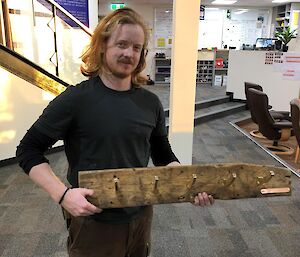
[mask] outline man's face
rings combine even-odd
[[[142,28],[140,25],[126,24],[118,24],[115,31],[113,31],[106,45],[105,59],[107,66],[110,71],[116,77],[121,78],[125,78],[129,77],[136,68],[140,60],[142,50],[144,42],[144,33]]]

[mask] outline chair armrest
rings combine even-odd
[[[286,111],[277,111],[271,110],[269,111],[272,117],[276,120],[284,120],[291,121],[291,116],[289,116],[290,114],[290,112]]]
[[[288,111],[278,111],[276,112],[280,113],[285,116],[289,116],[290,114],[290,112]]]
[[[288,121],[283,121],[279,122],[275,122],[273,125],[274,127],[279,129],[290,128],[291,130],[292,126],[292,123]]]

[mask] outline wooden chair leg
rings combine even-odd
[[[295,163],[297,163],[299,156],[299,146],[297,146],[295,157]]]

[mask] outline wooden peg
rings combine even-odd
[[[261,194],[277,194],[286,193],[290,193],[290,188],[286,187],[284,188],[269,188],[261,189]]]
[[[192,186],[195,182],[196,182],[197,176],[196,174],[192,174],[193,178]]]
[[[119,187],[118,183],[119,185],[119,179],[118,178],[114,178],[115,187],[115,191],[118,191]]]
[[[155,189],[157,189],[158,185],[159,177],[157,176],[153,177],[155,178]]]

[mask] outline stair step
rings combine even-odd
[[[200,109],[195,112],[194,124],[195,126],[201,124],[199,123],[207,122],[211,120],[224,117],[242,111],[246,109],[246,105],[245,103],[231,102],[227,102],[225,103],[219,104],[214,106],[210,106],[206,108]],[[169,119],[170,118],[166,117],[166,122],[168,128],[169,125]]]
[[[242,111],[246,109],[246,103],[228,102],[228,103],[224,103],[216,106],[210,107],[204,109],[198,110],[195,113],[195,125],[215,119],[227,116]]]
[[[199,101],[195,103],[195,109],[196,111],[200,109],[206,108],[217,105],[229,102],[230,100],[230,96],[219,96],[217,97],[212,98],[205,100]],[[168,108],[164,110],[166,118],[167,117],[169,117],[169,108]]]
[[[195,105],[195,110],[197,110],[210,107],[211,106],[213,106],[225,103],[230,102],[230,96],[220,96],[218,97],[212,98],[205,100],[196,102]]]

